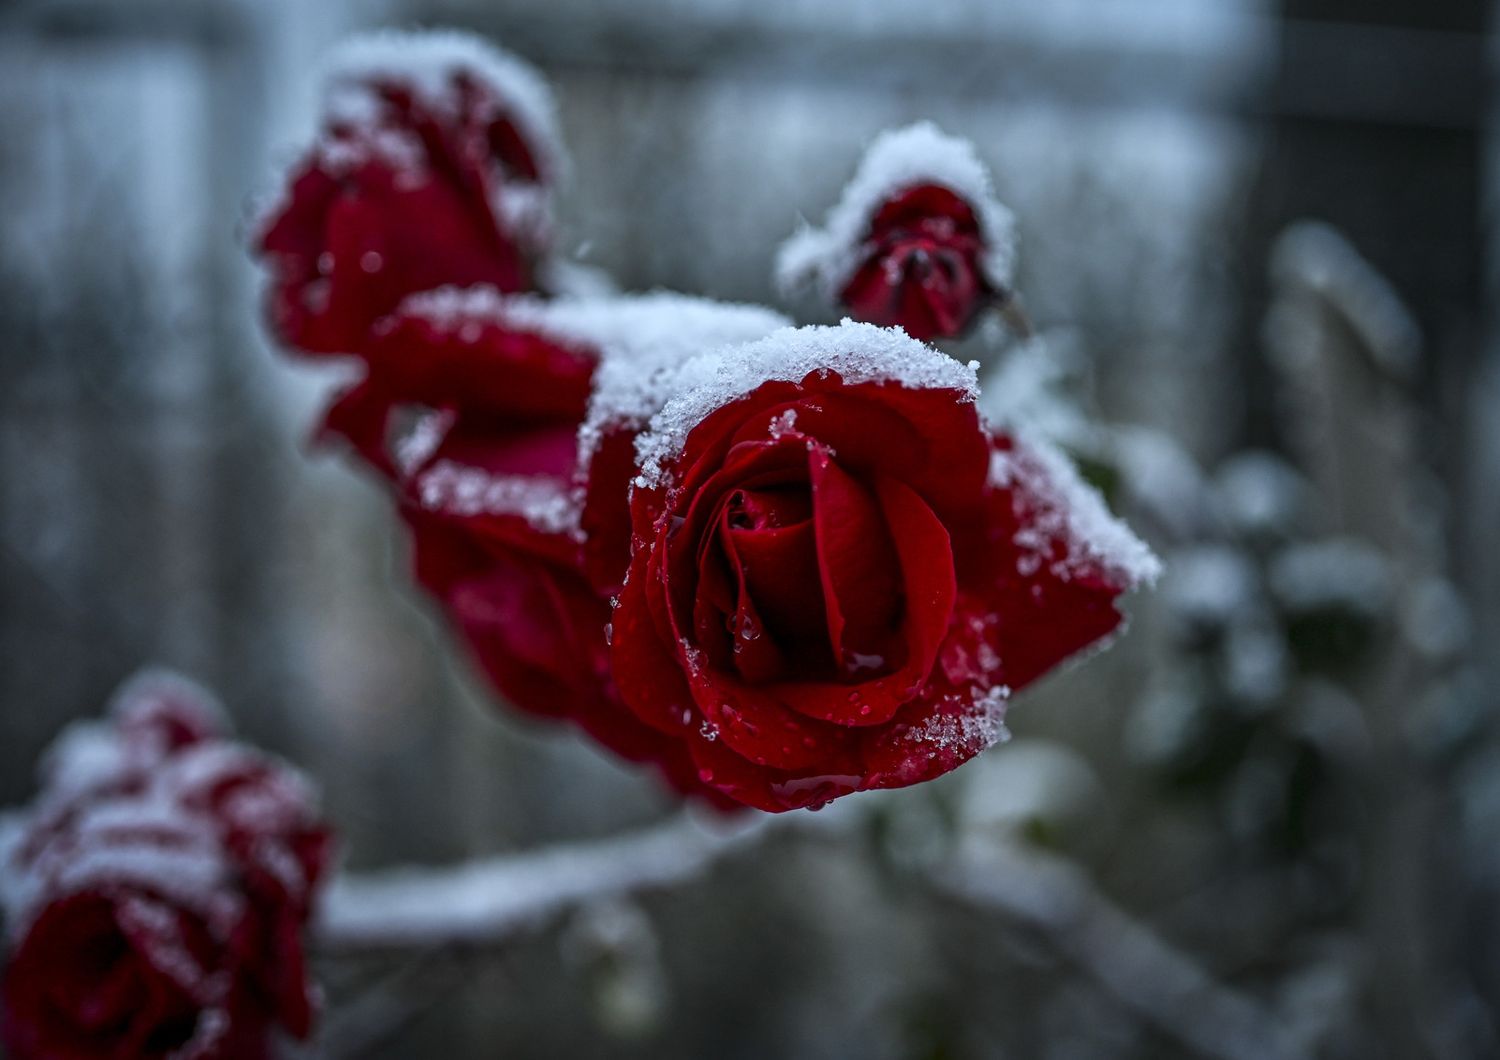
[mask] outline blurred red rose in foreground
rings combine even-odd
[[[44,1057],[168,1057],[256,1060],[270,1055],[274,1030],[305,1038],[311,1029],[317,999],[306,974],[302,935],[330,859],[331,833],[316,815],[313,792],[299,773],[223,736],[222,715],[198,687],[172,675],[150,674],[128,684],[117,697],[108,722],[74,725],[44,761],[42,793],[27,811],[6,819],[0,837],[0,895],[12,948],[0,993],[0,1029],[8,1052],[20,1060]]]

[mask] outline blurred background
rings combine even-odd
[[[1169,567],[1158,591],[1131,600],[1132,630],[1108,652],[1056,675],[1013,705],[1014,740],[940,782],[878,803],[850,835],[773,840],[684,887],[601,908],[488,953],[432,955],[404,980],[400,962],[327,961],[334,1010],[321,1051],[336,1056],[1053,1058],[1247,1056],[1231,1025],[1203,1028],[1193,990],[1142,1004],[1130,961],[1140,945],[1171,947],[1216,993],[1277,1026],[1288,1056],[1500,1057],[1500,334],[1493,310],[1500,143],[1487,0],[602,0],[0,0],[0,806],[28,798],[36,756],[69,718],[96,713],[113,685],[143,663],[168,663],[219,689],[245,736],[296,760],[320,779],[354,867],[444,861],[620,832],[671,812],[650,781],[605,759],[575,736],[500,715],[404,574],[405,544],[377,485],[303,444],[333,376],[277,356],[258,326],[258,275],[243,250],[243,218],[314,132],[317,56],[347,32],[375,25],[445,24],[474,29],[537,63],[554,85],[575,167],[560,204],[564,250],[638,290],[656,286],[773,304],[815,321],[815,307],[778,303],[769,277],[773,250],[802,217],[820,219],[874,132],[924,116],[975,142],[1020,222],[1020,293],[1052,351],[1041,370],[1014,351],[993,356],[1013,392],[1038,406]],[[974,833],[1033,846],[1075,868],[1110,914],[1088,946],[931,886],[922,868]],[[354,1018],[377,982],[399,1003]]]

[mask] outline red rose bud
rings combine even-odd
[[[802,328],[683,365],[667,390],[672,395],[637,442],[628,575],[612,619],[611,662],[621,697],[641,721],[687,748],[702,783],[737,801],[771,811],[818,805],[852,791],[910,785],[948,772],[1004,735],[1003,714],[1009,694],[1112,631],[1120,620],[1113,602],[1124,590],[1154,574],[1155,559],[1076,477],[1066,462],[1006,439],[992,440],[976,413],[974,371],[896,332],[848,322],[840,328]],[[591,474],[587,489],[618,495],[628,484]]]
[[[308,354],[361,353],[370,326],[409,294],[450,284],[487,284],[507,293],[531,288],[536,255],[545,250],[549,232],[549,187],[563,163],[548,88],[528,66],[474,38],[448,32],[403,34],[386,32],[355,39],[336,51],[330,63],[322,138],[293,174],[282,202],[257,226],[254,245],[270,271],[269,316],[274,331],[285,344]]]
[[[969,143],[946,136],[929,123],[921,123],[877,137],[821,230],[803,229],[783,246],[777,262],[778,281],[788,291],[812,284],[827,301],[847,309],[855,318],[883,326],[899,326],[918,339],[957,337],[968,331],[983,308],[1006,299],[1015,260],[1012,216],[993,194],[987,173]]]

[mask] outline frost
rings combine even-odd
[[[517,516],[544,533],[577,535],[581,502],[575,490],[566,482],[553,477],[500,475],[443,459],[420,475],[416,482],[417,496],[424,509],[465,517],[485,515]]]
[[[666,466],[681,450],[690,431],[713,412],[771,381],[799,382],[811,374],[838,374],[846,384],[876,383],[900,385],[915,389],[950,389],[958,392],[962,401],[973,401],[979,392],[975,369],[911,338],[898,328],[882,328],[845,319],[840,325],[784,328],[747,345],[696,356],[648,386],[671,395],[635,444],[640,472],[635,483],[649,488],[662,482]]]
[[[988,173],[970,142],[947,135],[931,122],[926,121],[881,133],[871,144],[837,204],[828,213],[823,229],[802,228],[781,246],[775,266],[777,284],[787,295],[811,285],[832,302],[859,263],[861,245],[866,240],[870,219],[883,203],[909,188],[929,184],[944,186],[964,199],[975,209],[985,250],[981,264],[992,286],[1003,291],[1012,284],[1017,246],[1013,214],[995,196]]]
[[[396,82],[409,89],[427,107],[444,116],[456,115],[458,102],[454,78],[465,73],[492,89],[504,110],[537,158],[538,166],[548,180],[557,178],[568,164],[558,127],[555,102],[548,84],[530,64],[476,36],[453,30],[406,31],[383,29],[349,38],[329,53],[324,67],[325,115],[329,120],[367,127],[379,119],[378,101],[370,94],[371,83]]]
[[[1333,539],[1322,542],[1290,546],[1280,552],[1270,564],[1270,582],[1277,599],[1291,611],[1305,612],[1331,608],[1342,608],[1371,617],[1381,615],[1390,603],[1393,588],[1390,568],[1385,558],[1371,546],[1352,539]]]
[[[1044,439],[1023,436],[1015,439],[1013,450],[997,450],[991,455],[990,484],[1002,488],[1019,488],[1033,509],[1030,522],[1017,533],[1016,544],[1041,554],[1050,538],[1060,537],[1067,543],[1067,555],[1054,563],[1054,573],[1066,578],[1097,565],[1124,589],[1153,584],[1161,572],[1161,564],[1153,552],[1125,524],[1110,513],[1098,491],[1083,480],[1067,457]]]
[[[987,690],[976,687],[970,690],[973,702],[963,714],[938,713],[906,730],[905,737],[908,741],[929,746],[934,751],[974,754],[1009,740],[1010,733],[1004,721],[1010,696],[1010,687],[1000,685]]]

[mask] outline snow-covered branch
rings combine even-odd
[[[569,910],[604,899],[692,881],[722,858],[783,832],[841,830],[862,816],[854,807],[835,806],[825,813],[766,816],[733,828],[685,815],[630,835],[559,845],[534,853],[505,856],[437,869],[402,868],[338,881],[328,893],[317,932],[323,951],[339,954],[410,947],[430,949],[491,945],[548,923]],[[1307,1051],[1264,1005],[1220,983],[1099,891],[1082,868],[1063,858],[991,833],[965,839],[955,854],[926,870],[926,879],[939,893],[1039,930],[1057,950],[1138,1015],[1203,1055],[1229,1060],[1302,1057]]]
[[[501,856],[442,868],[399,868],[365,876],[349,876],[336,881],[325,897],[316,935],[324,952],[347,952],[416,946],[431,947],[494,944],[530,927],[541,926],[560,912],[601,899],[681,883],[697,877],[723,855],[752,843],[791,817],[762,817],[749,824],[725,825],[683,815],[657,826],[624,836],[558,845],[533,853]]]

